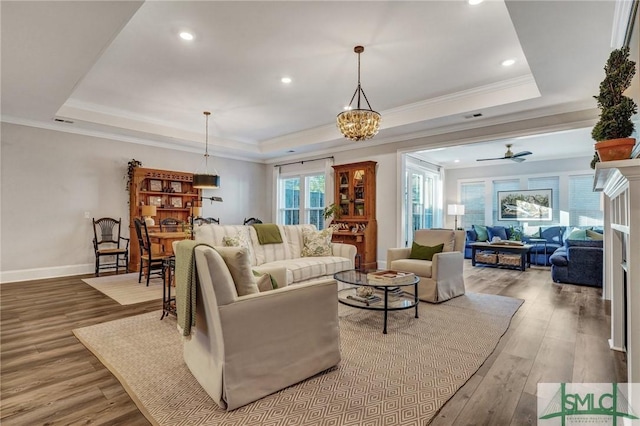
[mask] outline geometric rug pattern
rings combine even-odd
[[[339,320],[342,359],[339,365],[297,384],[230,412],[220,409],[199,385],[183,362],[181,337],[177,330],[174,316],[159,320],[161,313],[150,313],[74,330],[76,335],[116,376],[151,423],[157,425],[320,425],[324,426],[363,425],[426,425],[439,410],[477,370],[492,352],[509,326],[511,319],[523,300],[488,294],[468,293],[437,305],[422,302],[419,306],[419,319],[414,318],[414,309],[389,313],[388,334],[382,334],[383,321],[381,312],[361,310],[340,305]]]
[[[163,290],[161,278],[151,277],[148,288],[146,285],[146,279],[143,275],[142,283],[138,283],[139,272],[133,273],[103,276],[103,277],[81,279],[82,281],[93,287],[119,303],[119,304],[124,305],[134,304],[154,300],[161,300]]]

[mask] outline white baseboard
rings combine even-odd
[[[614,346],[613,341],[613,339],[608,339],[609,345],[611,350],[613,350],[621,352],[626,352],[626,349],[623,347]]]
[[[0,272],[0,283],[4,283],[24,281],[69,276],[93,273],[95,270],[95,264],[84,264],[82,265],[70,265],[44,268],[26,269],[22,270],[6,271]]]

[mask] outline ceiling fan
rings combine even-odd
[[[506,144],[507,150],[504,157],[491,158],[477,159],[477,161],[485,161],[494,160],[509,159],[519,163],[525,161],[525,158],[522,157],[533,154],[529,151],[524,151],[514,154],[511,150],[512,144]]]

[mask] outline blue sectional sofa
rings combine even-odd
[[[551,274],[554,282],[574,284],[598,287],[602,287],[603,281],[603,240],[577,240],[567,239],[562,247],[555,251],[550,259],[551,265]]]
[[[520,240],[531,246],[531,263],[535,265],[550,265],[550,259],[554,252],[564,246],[566,240],[571,239],[576,239],[585,240],[587,230],[602,233],[601,229],[596,229],[590,226],[572,227],[574,226],[562,226],[558,225],[538,227],[536,231],[529,235],[523,234],[519,228],[515,227],[493,226],[472,225],[472,228],[466,231],[467,235],[465,245],[465,259],[471,259],[471,243],[481,241],[491,241],[495,235],[501,239]]]
[[[473,225],[471,229],[467,230],[467,236],[465,246],[465,259],[471,259],[471,244],[480,241],[491,241],[495,235],[504,240],[520,240],[532,246],[531,251],[531,263],[539,265],[549,265],[549,259],[555,250],[563,246],[563,237],[567,229],[565,226],[559,226],[539,227],[537,232],[532,235],[524,235],[517,227],[489,226]]]

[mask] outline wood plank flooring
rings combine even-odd
[[[601,290],[588,287],[555,284],[551,281],[549,268],[533,267],[524,272],[489,268],[473,268],[466,260],[465,279],[467,291],[505,295],[525,300],[496,349],[480,369],[446,405],[432,421],[431,425],[519,425],[536,424],[536,383],[541,382],[626,382],[626,367],[623,355],[608,348],[610,321],[609,303],[601,300]],[[27,282],[2,284],[0,288],[0,395],[1,403],[0,422],[3,426],[18,425],[73,425],[78,424],[149,425],[115,377],[72,335],[72,329],[161,309],[158,302],[122,306],[81,281],[81,276]]]

